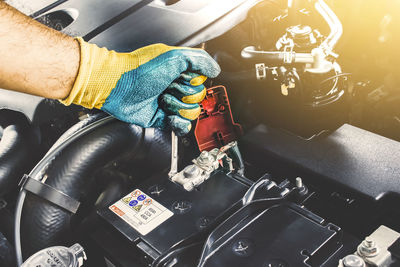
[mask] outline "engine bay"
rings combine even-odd
[[[274,267],[304,266],[367,267],[400,266],[400,143],[400,130],[397,64],[398,27],[396,13],[400,8],[396,0],[383,4],[372,1],[282,1],[278,0],[192,1],[96,1],[53,1],[39,0],[19,6],[18,1],[8,1],[45,25],[119,52],[125,52],[155,42],[203,48],[220,64],[222,70],[218,78],[206,80],[207,94],[201,105],[201,113],[189,134],[179,138],[172,133],[121,122],[105,113],[76,106],[68,108],[55,101],[0,90],[0,266],[94,266],[98,267],[137,266],[251,266]]]

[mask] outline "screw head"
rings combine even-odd
[[[365,264],[364,260],[360,257],[356,255],[352,254],[347,256],[346,256],[342,261],[344,267],[364,267],[365,265]]]

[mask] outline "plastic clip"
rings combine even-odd
[[[21,188],[34,194],[62,208],[70,212],[75,214],[80,206],[80,202],[75,199],[56,189],[46,184],[34,179],[28,175],[25,174],[22,178],[19,184]]]

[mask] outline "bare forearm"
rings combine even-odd
[[[80,53],[79,44],[73,38],[49,28],[24,15],[0,0],[0,88],[18,91],[37,95],[49,98],[62,99],[68,95],[73,85],[79,69]]]

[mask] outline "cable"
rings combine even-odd
[[[344,76],[348,77],[346,76],[350,76],[353,74],[351,73],[341,73],[334,75],[320,82],[320,85],[325,83],[326,82],[334,79],[340,77]]]

